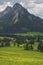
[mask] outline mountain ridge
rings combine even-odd
[[[8,7],[3,11],[7,12],[6,11],[8,12],[6,13],[1,17],[0,18],[0,33],[4,33],[2,34],[7,33],[9,33],[7,34],[12,33],[25,32],[35,31],[33,32],[37,31],[35,32],[43,32],[43,28],[42,30],[43,26],[43,19],[40,18],[34,15],[29,13],[27,10],[28,9],[26,9],[21,5],[18,3],[16,3],[16,5],[15,3],[13,7]]]

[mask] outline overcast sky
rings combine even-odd
[[[8,6],[12,6],[16,3],[19,3],[27,9],[30,13],[35,14],[35,15],[40,17],[43,18],[43,0],[0,0],[0,11],[2,11]]]

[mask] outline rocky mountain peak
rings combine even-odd
[[[39,32],[43,32],[43,28],[42,30],[43,26],[43,20],[40,18],[29,13],[23,6],[18,3],[16,3],[16,5],[15,3],[13,7],[7,7],[2,13],[3,16],[1,16],[0,21],[0,29],[1,27],[0,33],[4,33],[2,32],[7,33],[11,33],[24,32],[30,32],[28,31],[32,32],[30,31],[34,32],[32,31],[36,32],[34,31]]]
[[[16,3],[16,5],[15,3],[13,7],[21,7],[23,6],[18,3]]]

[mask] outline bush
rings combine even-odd
[[[26,50],[29,50],[29,44],[27,42],[24,46],[25,51]]]
[[[42,52],[43,52],[43,44],[41,40],[38,45],[38,50]]]

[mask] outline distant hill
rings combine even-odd
[[[9,7],[9,6],[2,12],[0,12],[0,34],[6,34],[4,33],[8,34],[12,33],[13,35],[13,33],[24,32],[43,32],[43,19],[40,18],[34,15],[29,13],[23,6],[18,3],[16,3],[13,7]]]

